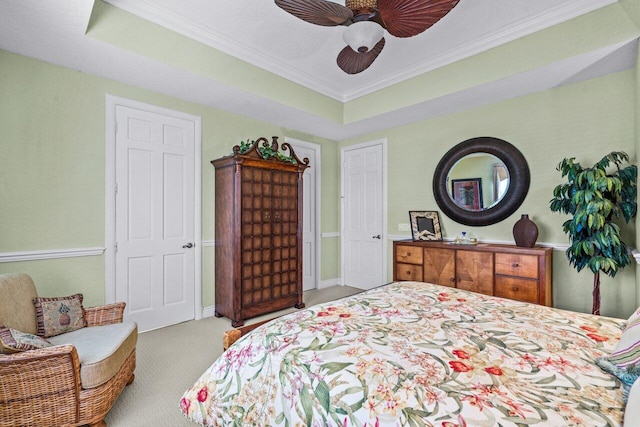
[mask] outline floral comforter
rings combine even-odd
[[[184,395],[180,402],[181,411],[195,423],[213,426],[440,426],[619,426],[622,422],[624,405],[619,381],[594,365],[594,359],[610,351],[619,338],[624,321],[555,309],[486,296],[425,283],[399,282],[329,303],[318,305],[277,319],[243,337],[217,359]]]

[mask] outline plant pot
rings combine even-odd
[[[528,214],[522,214],[521,219],[516,222],[513,228],[513,234],[516,246],[521,247],[531,248],[535,245],[538,235],[538,229],[535,223],[529,219]]]

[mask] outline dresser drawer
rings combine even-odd
[[[396,259],[395,261],[400,263],[417,264],[422,265],[423,261],[423,248],[416,246],[409,246],[398,245],[396,248]]]
[[[538,279],[538,256],[532,255],[513,254],[507,253],[495,253],[495,274],[502,275],[516,276],[525,278]]]
[[[526,302],[534,303],[538,303],[538,282],[534,280],[527,280],[511,277],[496,276],[495,281],[495,285],[494,292],[495,296]]]
[[[422,265],[406,264],[400,263],[396,263],[396,280],[401,281],[423,281],[423,277],[422,273],[423,269]]]

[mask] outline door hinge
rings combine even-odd
[[[119,126],[118,127],[118,122],[116,121],[114,122],[114,126],[115,134],[119,133],[118,132]]]
[[[115,183],[114,190],[114,194],[117,195],[118,193],[118,183]]]
[[[118,251],[118,242],[115,242],[114,247],[114,252],[117,253]]]

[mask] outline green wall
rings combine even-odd
[[[209,161],[230,153],[233,146],[244,140],[261,136],[288,136],[322,145],[322,232],[338,231],[338,211],[330,207],[338,198],[336,142],[289,130],[267,123],[165,96],[0,50],[0,142],[3,163],[0,172],[0,253],[96,247],[105,246],[105,94],[110,94],[184,112],[202,117],[202,240],[214,240],[214,170]],[[23,272],[32,275],[41,295],[46,296],[83,292],[87,306],[104,302],[104,255],[61,259],[0,263],[0,273]],[[214,304],[213,246],[203,247],[203,303],[205,307]],[[339,276],[338,260],[334,256],[334,237],[323,243],[322,280],[334,279]]]
[[[550,213],[548,206],[552,188],[562,181],[554,166],[564,157],[575,156],[585,164],[594,162],[611,150],[625,150],[637,162],[640,79],[638,68],[368,135],[338,143],[282,128],[274,125],[184,101],[6,52],[0,50],[0,129],[0,148],[4,162],[0,172],[0,231],[0,253],[104,246],[105,223],[104,124],[106,93],[202,116],[202,240],[213,240],[213,170],[210,160],[230,153],[232,146],[242,139],[274,135],[291,137],[320,144],[322,148],[322,211],[321,233],[339,232],[339,149],[347,145],[383,138],[388,139],[388,235],[404,234],[397,229],[398,223],[406,223],[408,210],[438,210],[431,190],[433,170],[443,154],[456,143],[475,136],[495,136],[515,144],[527,158],[532,174],[531,188],[523,205],[513,216],[498,224],[488,227],[464,227],[442,216],[441,221],[445,237],[452,237],[467,229],[481,240],[512,241],[511,228],[521,214],[528,213],[540,229],[539,242],[566,245],[569,239],[560,231],[564,216]],[[0,272],[23,271],[33,276],[42,295],[58,295],[82,291],[89,306],[104,301],[104,257],[97,256],[65,259],[0,263]],[[590,311],[592,278],[589,273],[577,274],[568,264],[562,251],[556,251],[554,258],[554,297],[556,306],[579,311]],[[626,317],[638,304],[636,269],[629,267],[613,279],[603,278],[603,315]],[[340,276],[339,237],[329,237],[322,240],[321,280],[332,280]],[[203,305],[213,305],[213,247],[204,247],[203,252]],[[629,242],[636,240],[635,225],[623,227]]]
[[[464,231],[472,233],[480,240],[513,242],[512,227],[522,214],[528,214],[539,227],[539,243],[567,245],[569,240],[562,232],[561,225],[568,217],[550,212],[549,207],[553,187],[561,182],[561,175],[554,167],[564,158],[574,156],[585,164],[593,163],[612,150],[622,150],[629,153],[633,162],[637,162],[634,121],[636,96],[634,70],[622,72],[529,95],[352,139],[341,143],[341,147],[385,137],[388,141],[388,234],[410,234],[398,231],[398,223],[406,223],[408,210],[439,210],[432,193],[432,176],[439,159],[453,145],[470,138],[480,136],[493,136],[510,142],[520,150],[528,161],[531,172],[531,187],[523,205],[510,217],[496,225],[485,227],[465,227],[440,214],[443,236],[452,238]],[[588,273],[577,274],[568,264],[563,251],[554,251],[554,302],[557,307],[587,312],[591,310],[592,276]],[[633,266],[618,274],[615,280],[603,278],[602,315],[626,317],[635,309],[635,272]],[[628,243],[634,245],[635,228],[633,224],[622,227]],[[392,273],[391,252],[388,253],[389,280]]]

